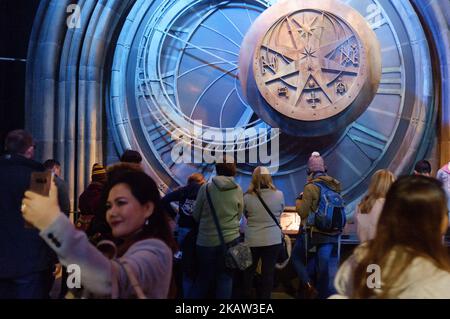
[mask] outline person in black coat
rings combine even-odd
[[[54,253],[40,237],[37,229],[26,227],[21,212],[21,204],[25,191],[29,188],[31,173],[35,171],[45,171],[43,165],[33,160],[35,147],[32,136],[24,130],[15,130],[8,134],[5,141],[6,154],[0,157],[0,299],[43,299],[48,298],[53,280],[53,269],[56,261]]]
[[[188,177],[187,185],[179,188],[163,197],[162,200],[166,210],[172,219],[177,219],[177,213],[171,205],[172,202],[178,202],[177,236],[177,240],[180,247],[183,245],[183,241],[188,232],[196,225],[196,223],[192,216],[193,209],[198,192],[200,188],[205,182],[203,175],[199,173],[195,173]]]
[[[197,225],[192,216],[193,209],[198,192],[200,188],[205,182],[204,176],[199,173],[195,173],[189,176],[186,186],[179,188],[163,197],[162,202],[166,211],[173,220],[177,219],[177,241],[182,253],[182,261],[181,265],[182,279],[182,292],[184,297],[188,296],[189,292],[192,287],[195,275],[192,270],[193,266],[193,251],[195,248],[195,235],[191,230],[196,229]],[[174,202],[178,203],[178,215],[170,203]]]
[[[106,221],[104,205],[105,199],[103,194],[107,181],[107,176],[105,167],[101,164],[95,163],[92,168],[91,178],[91,182],[80,196],[78,203],[80,214],[79,218],[76,223],[76,227],[81,230],[85,231],[92,242],[95,243],[100,240],[105,239],[105,235],[109,236],[111,230]]]

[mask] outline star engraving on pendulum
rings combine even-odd
[[[309,38],[313,36],[315,31],[319,29],[323,29],[323,14],[321,24],[317,25],[315,25],[317,21],[317,16],[313,18],[309,21],[305,23],[305,17],[303,14],[303,22],[301,23],[296,20],[297,19],[292,19],[299,28],[297,30],[300,34],[301,39],[302,38],[307,38],[309,41]]]
[[[311,58],[315,58],[316,56],[314,55],[316,51],[311,48],[305,47],[303,52],[300,53],[303,55],[302,59]]]

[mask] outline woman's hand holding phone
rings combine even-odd
[[[25,220],[40,230],[46,229],[49,226],[54,222],[60,213],[60,209],[58,203],[58,193],[56,185],[53,176],[51,181],[50,186],[49,196],[43,196],[32,191],[27,191],[22,201],[22,213]]]

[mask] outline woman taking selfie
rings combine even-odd
[[[448,224],[446,195],[439,181],[428,177],[418,176],[407,176],[399,178],[391,187],[387,194],[385,204],[381,213],[374,239],[358,247],[350,258],[346,260],[339,270],[335,280],[335,285],[339,294],[351,298],[450,298],[450,264],[447,250],[443,243],[443,236],[447,230]]]
[[[165,213],[162,208],[159,192],[155,183],[149,176],[142,172],[127,172],[114,177],[106,187],[107,200],[106,205],[107,222],[111,227],[113,236],[122,241],[117,250],[117,257],[110,260],[104,256],[93,246],[89,242],[84,233],[76,230],[67,217],[62,214],[57,203],[57,190],[52,182],[49,197],[44,197],[32,192],[26,191],[22,206],[23,217],[41,231],[40,235],[57,254],[61,263],[66,266],[73,264],[80,266],[81,276],[81,284],[86,291],[97,297],[128,298],[168,298],[172,277],[172,257],[176,247]]]

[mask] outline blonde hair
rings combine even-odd
[[[268,188],[272,190],[277,190],[274,184],[273,183],[272,178],[268,169],[265,167],[258,166],[253,172],[252,176],[252,180],[246,193],[253,194],[256,192],[260,192],[261,188]]]
[[[375,172],[376,173],[372,176],[368,191],[366,195],[363,199],[358,206],[361,214],[368,214],[371,210],[374,205],[376,200],[381,198],[385,198],[388,191],[391,186],[395,181],[395,177],[393,173],[386,169],[382,169]]]

